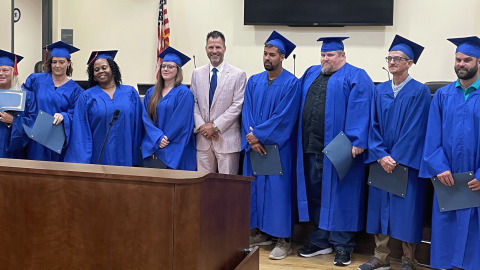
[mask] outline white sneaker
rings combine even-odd
[[[286,258],[288,254],[292,253],[291,243],[287,243],[284,238],[279,238],[277,243],[274,249],[273,249],[269,255],[269,259],[281,260],[282,259]]]

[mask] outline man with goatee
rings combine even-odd
[[[245,154],[243,175],[253,176],[250,155],[253,150],[261,155],[267,154],[264,146],[269,145],[278,146],[283,175],[256,175],[251,187],[251,211],[250,226],[253,230],[250,239],[250,246],[267,245],[273,244],[272,236],[277,237],[278,241],[275,247],[269,255],[269,259],[282,259],[292,252],[290,238],[293,232],[293,225],[295,218],[292,206],[292,177],[294,173],[293,154],[292,148],[296,143],[290,139],[297,118],[299,102],[299,85],[296,77],[282,67],[283,60],[289,56],[296,46],[274,30],[265,45],[263,54],[264,72],[251,76],[245,89],[245,96],[242,114],[242,150]]]

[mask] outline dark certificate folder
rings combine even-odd
[[[375,187],[393,194],[403,198],[405,198],[407,189],[408,181],[408,167],[398,164],[396,166],[392,173],[387,173],[379,163],[375,163],[370,166],[368,184]]]
[[[164,162],[157,158],[153,158],[152,156],[146,157],[148,158],[143,159],[142,155],[142,151],[140,147],[138,150],[138,167],[152,168],[163,169],[167,169],[167,165]]]
[[[26,96],[26,91],[10,90],[0,90],[0,111],[24,111]]]
[[[57,125],[53,125],[54,117],[40,110],[37,116],[37,118],[32,129],[24,124],[23,125],[25,131],[28,136],[39,143],[59,154],[61,153],[65,140],[65,135],[63,122]]]
[[[249,152],[252,169],[254,176],[261,175],[283,175],[283,173],[279,151],[279,147],[276,145],[264,145],[265,151],[266,149],[267,154],[262,155],[252,150]]]
[[[332,163],[336,170],[340,180],[344,178],[355,164],[356,162],[352,155],[352,143],[345,134],[341,131],[322,151]]]
[[[480,207],[480,191],[475,191],[471,190],[468,186],[468,182],[476,178],[475,177],[474,173],[470,171],[471,172],[457,173],[452,175],[454,180],[454,186],[446,186],[436,177],[431,178],[436,194],[441,213],[442,212],[475,207]]]

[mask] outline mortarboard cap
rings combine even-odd
[[[272,33],[267,40],[265,44],[266,45],[272,45],[278,48],[285,56],[286,59],[296,47],[297,46],[276,31],[273,31]]]
[[[172,47],[167,47],[162,53],[157,56],[163,60],[163,62],[173,62],[177,64],[177,65],[181,67],[187,63],[190,59],[189,57],[182,53]]]
[[[72,58],[71,57],[71,54],[76,52],[80,50],[79,49],[73,46],[62,41],[58,41],[58,42],[53,43],[42,48],[47,51],[47,54],[49,50],[50,52],[50,56],[53,57],[64,57],[68,59]]]
[[[472,37],[454,38],[447,39],[451,42],[457,46],[456,52],[460,52],[473,57],[480,58],[480,39],[476,36],[470,36]]]
[[[0,50],[0,66],[5,65],[14,68],[14,75],[18,75],[17,63],[19,63],[24,57],[2,50]]]
[[[400,51],[404,53],[416,64],[420,56],[424,49],[424,47],[405,38],[398,35],[396,35],[389,49],[389,51]]]
[[[109,51],[93,51],[90,56],[87,62],[87,65],[90,65],[94,60],[99,59],[114,59],[118,51],[119,50],[111,50]]]
[[[343,51],[344,49],[344,45],[342,41],[349,38],[350,37],[342,37],[338,36],[336,37],[322,37],[317,40],[318,41],[323,41],[322,47],[321,48],[321,52],[327,52],[341,50]]]

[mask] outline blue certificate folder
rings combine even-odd
[[[408,184],[408,167],[398,164],[395,167],[392,173],[387,173],[379,163],[375,163],[370,166],[368,184],[375,187],[393,194],[403,198],[405,198]]]
[[[332,163],[336,170],[340,180],[344,178],[355,164],[356,162],[352,155],[352,143],[345,134],[341,131],[322,151]]]
[[[255,176],[260,175],[283,175],[283,171],[279,151],[279,147],[276,145],[264,145],[267,154],[262,155],[252,150],[249,151],[250,159],[253,173]]]
[[[26,91],[12,90],[0,90],[0,111],[24,111],[26,96]]]
[[[452,175],[454,180],[454,186],[447,186],[442,183],[437,177],[432,177],[431,180],[434,186],[435,191],[440,209],[441,212],[463,209],[467,208],[480,207],[480,191],[475,191],[471,190],[468,186],[468,182],[476,178],[474,174],[471,170],[470,172],[458,173]]]
[[[31,128],[23,124],[24,129],[27,135],[32,139],[59,154],[61,153],[65,140],[65,135],[63,121],[57,125],[53,125],[54,117],[45,112],[40,110],[38,114],[35,122],[33,128]]]

